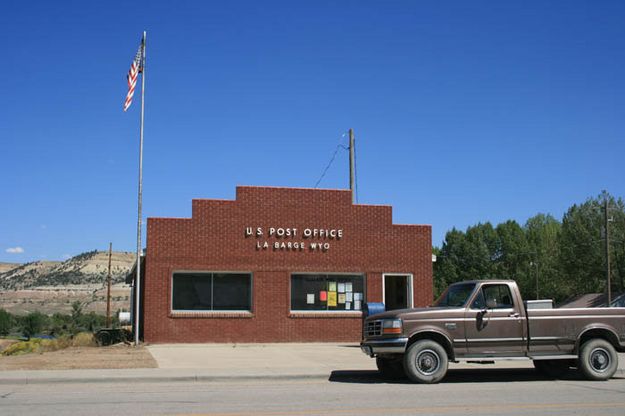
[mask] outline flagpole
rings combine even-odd
[[[142,71],[141,105],[140,128],[140,140],[139,163],[138,196],[138,209],[137,232],[136,274],[135,285],[135,335],[134,340],[135,346],[139,346],[140,322],[140,303],[141,283],[140,279],[141,273],[141,241],[142,219],[142,178],[143,156],[144,119],[144,108],[146,60],[146,31],[144,31],[142,40],[143,46],[141,67]]]

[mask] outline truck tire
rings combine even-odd
[[[543,375],[552,378],[560,378],[564,376],[569,370],[570,365],[570,361],[566,359],[560,360],[534,360],[533,363],[537,371]]]
[[[402,363],[401,358],[383,358],[378,356],[376,359],[376,365],[379,371],[384,378],[395,379],[401,378],[405,377],[405,374]]]
[[[430,340],[419,340],[410,346],[404,356],[404,369],[408,377],[415,382],[428,384],[437,383],[445,377],[448,367],[448,357],[444,348],[437,342]]]
[[[615,373],[618,367],[618,356],[613,346],[608,341],[598,338],[592,339],[586,342],[581,346],[578,361],[578,367],[587,379],[601,381],[610,379]]]

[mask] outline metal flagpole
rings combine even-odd
[[[140,320],[140,299],[141,285],[140,281],[141,271],[141,251],[142,195],[142,176],[143,154],[144,119],[144,108],[146,60],[146,31],[143,32],[141,65],[142,79],[141,106],[140,127],[140,141],[139,164],[138,195],[138,209],[137,232],[136,276],[135,283],[135,335],[134,340],[135,346],[139,346]]]

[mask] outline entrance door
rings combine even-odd
[[[390,310],[410,308],[413,306],[412,285],[412,275],[404,274],[383,274],[384,286],[384,302],[386,310]]]

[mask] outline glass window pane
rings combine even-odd
[[[326,310],[327,306],[327,289],[325,280],[322,275],[293,275],[291,281],[291,310]],[[323,296],[321,291],[326,292],[325,298],[322,300]]]
[[[213,310],[251,310],[251,276],[247,274],[221,273],[223,274],[213,274]]]
[[[508,285],[490,285],[485,287],[483,289],[487,307],[498,308],[512,308],[513,304],[511,294]]]
[[[211,310],[211,278],[210,274],[201,274],[197,273],[191,274],[177,273],[173,275],[172,306],[172,310]]]
[[[291,310],[300,311],[314,310],[319,311],[335,311],[356,310],[356,298],[361,308],[364,303],[364,277],[361,275],[333,275],[311,274],[295,274],[291,276]]]

